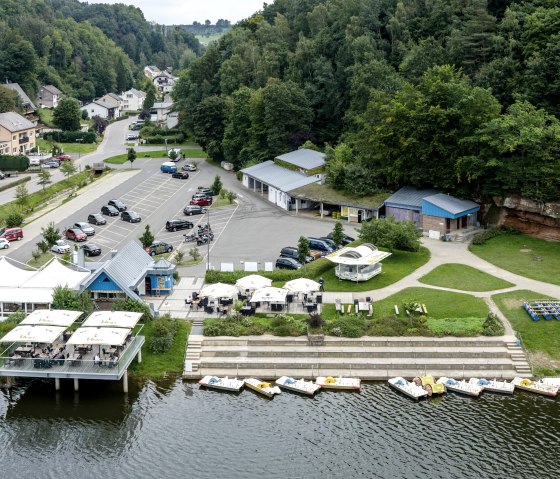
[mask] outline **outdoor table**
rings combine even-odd
[[[16,348],[15,352],[22,355],[30,355],[33,351],[34,350],[30,347],[20,347]]]
[[[23,363],[24,358],[20,355],[14,354],[15,355],[11,356],[11,359],[14,365],[18,365],[22,363]]]
[[[106,354],[110,355],[114,355],[116,353],[117,349],[118,348],[112,347],[106,350]]]
[[[71,364],[74,365],[78,365],[81,359],[82,359],[82,355],[80,354],[74,353],[70,358],[71,360]]]

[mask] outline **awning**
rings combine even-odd
[[[59,310],[35,310],[27,316],[24,320],[20,322],[20,325],[47,325],[68,327],[78,319],[82,313],[81,311]]]
[[[272,287],[271,286],[258,289],[254,293],[251,297],[250,302],[260,302],[283,303],[286,301],[286,295],[288,294],[288,290],[282,288]]]
[[[49,288],[4,288],[0,287],[0,302],[5,303],[32,303],[47,304],[52,303],[53,289]]]
[[[66,329],[65,327],[44,326],[36,325],[25,325],[23,326],[17,326],[3,337],[0,342],[20,342],[25,343],[29,342],[42,343],[53,343],[58,338],[59,338]]]
[[[127,335],[130,333],[130,329],[120,328],[83,327],[76,330],[68,340],[67,345],[112,345],[117,346],[122,345],[125,343]]]
[[[91,314],[84,322],[82,326],[85,327],[106,327],[125,328],[132,329],[138,322],[142,316],[142,313],[122,311],[96,311]]]
[[[236,285],[243,293],[246,289],[253,290],[271,285],[272,281],[271,279],[265,277],[260,275],[253,274],[241,278],[237,280]]]

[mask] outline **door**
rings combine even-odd
[[[361,223],[363,219],[363,210],[359,209],[358,212],[358,223]]]
[[[145,280],[145,287],[146,295],[150,296],[151,294],[151,281],[150,277],[146,277]]]
[[[466,215],[461,218],[462,224],[462,228],[464,229],[468,227],[468,216]]]

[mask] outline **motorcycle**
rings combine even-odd
[[[194,233],[190,234],[183,234],[184,238],[184,242],[188,242],[195,241],[199,238],[198,234]]]
[[[213,239],[213,235],[209,236],[210,235],[203,235],[197,238],[197,246],[198,246],[204,245],[210,243]]]

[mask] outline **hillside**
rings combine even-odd
[[[556,73],[560,67],[560,6],[546,0],[462,0],[457,2],[414,0],[350,0],[277,0],[252,17],[237,24],[186,71],[175,90],[175,100],[181,107],[184,126],[192,130],[200,144],[217,160],[226,159],[239,168],[251,162],[265,160],[310,142],[327,149],[328,179],[333,187],[357,194],[369,194],[406,184],[435,188],[470,197],[507,196],[513,192],[538,201],[556,201],[560,195],[560,83]]]

